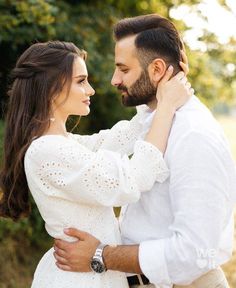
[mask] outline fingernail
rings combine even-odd
[[[69,233],[69,228],[65,228],[63,231],[66,233]]]
[[[171,64],[168,68],[168,70],[172,70],[173,68],[173,66]]]

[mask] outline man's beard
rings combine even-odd
[[[147,70],[143,70],[138,80],[129,88],[123,85],[122,84],[117,87],[121,92],[126,92],[126,95],[122,95],[122,101],[123,105],[129,107],[136,106],[144,104],[147,104],[155,99],[156,95],[157,88],[151,83],[148,72]]]

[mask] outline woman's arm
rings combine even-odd
[[[157,108],[149,131],[146,136],[145,141],[149,142],[155,146],[163,153],[165,152],[169,134],[171,129],[173,118],[175,114],[176,110],[186,103],[193,94],[193,89],[191,89],[191,86],[184,74],[184,72],[180,72],[176,75],[170,80],[169,80],[173,72],[173,67],[169,66],[166,73],[163,78],[158,84],[157,99]]]
[[[84,135],[72,134],[73,138],[77,140],[80,144],[85,146],[92,151],[95,152],[102,148],[112,151],[121,153],[122,155],[126,154],[129,155],[133,153],[134,143],[138,140],[140,135],[143,131],[142,119],[147,109],[137,109],[137,114],[130,120],[122,120],[117,123],[110,129],[102,130],[92,135]],[[154,123],[158,122],[153,129],[154,133],[159,130],[158,135],[162,132],[162,124],[165,128],[163,134],[160,134],[160,141],[167,142],[168,133],[165,132],[171,129],[170,128],[173,118],[173,114],[178,106],[172,105],[172,97],[177,99],[178,93],[180,96],[180,101],[184,102],[187,95],[185,89],[187,88],[184,84],[179,82],[174,79],[168,82],[174,70],[167,70],[166,74],[158,85],[158,91],[157,95],[159,102],[164,102],[158,105],[157,111],[159,115],[158,118],[163,117],[163,120],[159,119]],[[183,52],[181,53],[183,61],[179,63],[185,75],[188,75],[188,60],[186,54]],[[151,140],[148,135],[147,141]],[[165,94],[167,96],[161,101]]]

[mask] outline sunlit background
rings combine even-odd
[[[4,125],[4,115],[7,99],[6,92],[10,83],[9,74],[15,63],[17,58],[29,45],[38,41],[59,40],[71,41],[88,51],[88,68],[91,82],[96,90],[96,95],[92,100],[92,109],[90,116],[81,120],[78,131],[82,133],[91,133],[111,126],[120,119],[128,119],[134,114],[134,110],[121,107],[119,97],[116,90],[109,84],[114,66],[113,55],[112,25],[120,18],[150,13],[158,13],[171,19],[177,27],[185,43],[190,69],[189,78],[198,96],[212,111],[223,127],[230,143],[236,161],[236,35],[236,0],[151,0],[147,1],[121,0],[86,0],[82,1],[70,0],[29,0],[25,1],[7,0],[0,0],[0,160],[2,152]],[[50,246],[52,242],[45,232],[43,223],[33,202],[33,207],[30,219],[25,219],[17,223],[7,220],[0,219],[0,288],[23,288],[30,287],[33,273],[40,258]],[[231,286],[236,288],[236,255],[234,254],[232,260],[223,267]],[[68,128],[73,125],[74,118],[68,124]]]
[[[194,7],[184,4],[178,6],[170,11],[170,16],[176,19],[184,21],[190,29],[184,33],[184,39],[189,45],[191,49],[199,49],[203,51],[207,51],[207,45],[202,41],[198,39],[204,35],[204,30],[206,30],[213,33],[217,36],[218,40],[221,44],[227,44],[231,37],[236,37],[236,0],[231,0],[225,1],[227,7],[220,6],[220,1],[214,0],[204,0],[199,4]]]

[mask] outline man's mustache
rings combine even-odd
[[[117,89],[122,92],[128,92],[128,88],[127,90],[126,86],[123,85],[119,85],[118,87],[117,85]]]

